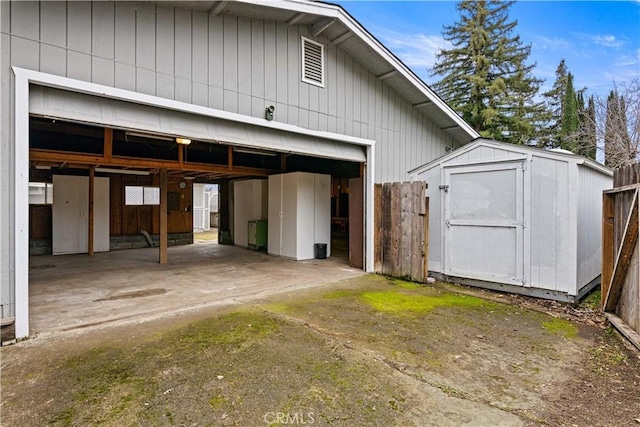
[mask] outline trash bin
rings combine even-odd
[[[325,243],[315,243],[314,246],[314,257],[317,259],[326,259],[327,253],[327,244]]]

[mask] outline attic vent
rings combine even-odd
[[[324,47],[323,45],[303,37],[302,38],[302,81],[319,86],[324,87]]]

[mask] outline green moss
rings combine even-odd
[[[409,294],[395,291],[386,291],[382,292],[366,292],[361,295],[363,300],[377,311],[396,313],[424,313],[429,312],[438,307],[455,307],[472,308],[489,307],[497,304],[483,299],[470,296],[455,294],[441,294],[433,296]]]
[[[584,307],[589,308],[593,310],[598,310],[600,309],[601,299],[601,293],[600,289],[590,293],[580,304],[581,307]]]
[[[356,291],[350,290],[335,290],[337,291],[328,292],[323,295],[323,298],[326,299],[331,300],[336,299],[347,298],[352,297],[358,294]]]
[[[548,332],[553,334],[562,335],[568,338],[573,338],[577,336],[578,332],[575,326],[570,322],[564,319],[554,318],[551,321],[542,322],[542,327]]]
[[[212,397],[209,402],[210,407],[215,410],[219,410],[228,405],[229,402],[227,398],[221,395],[217,395],[217,396]]]

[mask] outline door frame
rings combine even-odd
[[[508,159],[502,159],[494,161],[447,165],[443,165],[441,178],[443,194],[442,199],[442,254],[444,274],[456,277],[467,277],[473,279],[520,286],[529,287],[531,283],[528,279],[530,271],[530,251],[529,247],[530,237],[530,174],[529,167],[531,156]],[[456,226],[474,225],[458,220],[452,224],[450,218],[451,193],[449,193],[452,174],[457,174],[506,170],[512,170],[521,171],[521,174],[517,174],[518,184],[516,188],[517,194],[517,219],[515,223],[506,226],[516,228],[516,245],[520,250],[516,260],[516,278],[503,278],[499,276],[485,275],[453,270],[451,264],[451,249],[449,244],[451,225]],[[505,227],[505,224],[496,223],[492,224],[483,224],[479,220],[477,226],[492,227]]]

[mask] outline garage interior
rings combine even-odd
[[[145,309],[146,299],[152,312],[163,297],[171,306],[183,307],[260,289],[272,289],[351,275],[362,271],[363,261],[362,249],[363,241],[362,163],[245,147],[225,143],[184,139],[132,129],[119,129],[32,115],[29,120],[29,177],[30,185],[29,226],[31,320],[36,332],[74,328],[135,315]],[[331,175],[331,251],[329,259],[298,262],[265,254],[266,246],[251,250],[234,246],[234,216],[233,201],[234,183],[246,180],[265,180],[271,175],[299,172]],[[219,188],[219,242],[194,244],[193,217],[193,184],[217,184]],[[79,208],[54,206],[55,191],[79,196]],[[51,303],[57,301],[71,305],[67,308]]]

